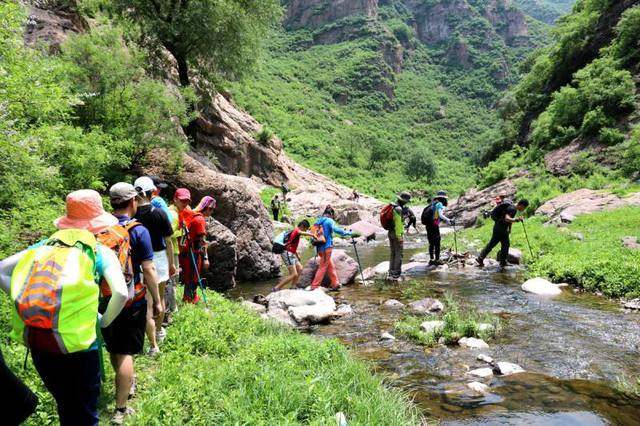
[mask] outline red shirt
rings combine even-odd
[[[291,253],[296,254],[300,239],[301,233],[300,235],[300,230],[296,227],[291,233],[289,238],[289,242],[287,245],[287,251]]]
[[[179,213],[179,222],[181,228],[186,227],[188,234],[188,238],[184,238],[181,247],[181,252],[187,252],[190,247],[195,249],[194,242],[202,235],[206,235],[206,222],[203,215],[194,211],[189,208],[186,208]]]

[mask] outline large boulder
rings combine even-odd
[[[548,217],[551,221],[558,222],[571,222],[579,215],[614,209],[627,206],[640,206],[640,193],[634,193],[624,197],[620,197],[615,194],[605,191],[599,191],[588,189],[582,189],[572,192],[563,194],[545,203],[536,210],[536,214],[542,215]]]
[[[208,219],[207,224],[208,257],[211,261],[209,270],[205,272],[204,276],[208,285],[218,290],[225,290],[235,286],[235,280],[237,264],[236,237],[226,226],[214,219]]]
[[[146,165],[142,168],[141,173],[160,176],[172,187],[186,187],[191,190],[194,203],[205,195],[212,195],[217,201],[217,206],[212,216],[236,236],[236,278],[242,280],[251,280],[266,279],[278,276],[280,267],[271,251],[272,246],[273,228],[266,209],[258,194],[258,188],[251,180],[219,173],[208,167],[193,155],[183,155],[183,167],[177,171],[171,159],[164,150],[153,150],[148,156]],[[212,265],[221,259],[211,258]],[[228,287],[233,283],[227,283]]]
[[[342,286],[353,282],[358,271],[358,265],[356,261],[347,254],[344,250],[334,249],[332,255],[332,259],[335,266],[339,281]],[[314,257],[307,262],[301,273],[298,285],[301,287],[305,287],[311,284],[318,268],[318,258]],[[329,281],[326,275],[322,285],[325,286],[329,286]]]
[[[370,222],[365,220],[361,220],[357,222],[350,225],[350,229],[361,234],[363,239],[368,240],[375,239],[377,235],[387,234],[387,232],[385,229]]]
[[[466,227],[473,226],[480,217],[486,212],[490,212],[495,206],[495,198],[498,196],[508,199],[513,199],[517,191],[517,188],[512,180],[507,179],[501,181],[482,190],[472,189],[463,194],[456,200],[451,202],[449,208],[448,217],[455,218],[458,225]]]
[[[556,296],[562,293],[560,286],[552,283],[542,278],[534,278],[528,280],[522,284],[522,290],[526,292],[544,296]]]
[[[29,17],[27,21],[24,36],[25,44],[34,47],[38,45],[44,45],[48,46],[50,52],[55,53],[59,52],[61,44],[67,39],[69,35],[83,33],[89,30],[89,25],[79,12],[76,0],[68,0],[64,2],[50,2],[54,4],[49,5],[45,2],[33,2],[29,9]]]
[[[287,311],[291,318],[299,325],[314,324],[325,322],[335,317],[341,316],[341,312],[336,312],[336,305],[334,299],[320,289],[312,291],[307,291],[299,289],[287,289],[269,294],[266,298],[268,305],[267,316],[272,310],[278,318],[282,317],[282,310]]]

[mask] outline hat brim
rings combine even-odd
[[[182,196],[183,197],[178,196],[174,197],[178,200],[183,201],[192,201],[190,197],[186,197]]]
[[[83,229],[93,233],[93,234],[97,234],[112,226],[118,224],[118,219],[111,214],[105,212],[99,216],[89,219],[73,219],[66,216],[59,217],[58,219],[54,220],[54,226],[59,229]]]

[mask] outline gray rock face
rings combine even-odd
[[[450,202],[449,212],[448,216],[456,218],[457,223],[465,227],[473,226],[479,217],[482,217],[483,212],[490,212],[495,206],[495,196],[501,196],[507,199],[513,199],[516,193],[517,189],[514,183],[510,180],[503,180],[481,191],[474,189],[468,191],[453,202]]]
[[[409,303],[408,307],[413,313],[422,314],[438,312],[441,312],[444,308],[443,304],[439,300],[431,298],[425,298],[420,300]]]
[[[208,252],[209,259],[211,260],[209,270],[205,272],[204,276],[207,281],[207,284],[215,289],[225,290],[235,286],[235,281],[237,262],[236,237],[230,230],[215,219],[209,219],[207,222],[207,240],[209,241]]]
[[[188,155],[184,155],[182,171],[178,172],[171,166],[169,157],[161,150],[155,150],[148,155],[148,163],[140,172],[144,174],[160,176],[172,187],[185,187],[190,189],[195,202],[205,195],[213,196],[218,202],[212,217],[229,230],[235,237],[236,267],[236,278],[244,280],[268,279],[279,275],[279,265],[271,252],[273,229],[266,209],[259,197],[257,187],[248,179],[222,174],[215,171]],[[211,277],[222,287],[229,287],[233,285],[232,281],[224,282],[215,277]],[[210,259],[212,266],[218,261],[232,263],[231,259],[219,259],[215,257]],[[219,241],[231,242],[232,238],[227,235]],[[224,252],[229,254],[233,253],[233,248],[225,248]],[[215,250],[224,250],[220,245]],[[230,271],[230,265],[223,270]],[[216,229],[223,229],[216,225]]]
[[[358,271],[358,264],[354,259],[347,255],[344,250],[334,249],[332,255],[332,259],[335,265],[340,284],[344,285],[352,283]],[[299,286],[301,287],[305,287],[311,284],[312,282],[318,267],[318,263],[317,258],[313,258],[308,261],[300,275]],[[323,286],[329,286],[329,282],[328,277],[325,276],[325,280],[323,282]]]
[[[587,189],[582,189],[568,193],[563,194],[545,203],[536,210],[536,214],[545,216],[554,222],[563,222],[568,223],[573,221],[579,215],[614,209],[627,206],[640,206],[640,193],[634,193],[624,197],[618,197],[617,195],[604,191],[598,191]]]
[[[291,0],[288,5],[285,23],[288,27],[293,28],[312,27],[316,28],[343,18],[348,16],[361,15],[372,17],[377,15],[378,0]]]
[[[54,7],[49,7],[45,6],[41,7],[31,6],[29,10],[29,16],[25,30],[24,38],[27,45],[34,47],[39,44],[44,44],[49,46],[49,50],[54,53],[59,52],[61,44],[66,40],[69,35],[85,32],[89,30],[89,25],[77,10],[77,4],[75,0],[71,0],[62,5]]]

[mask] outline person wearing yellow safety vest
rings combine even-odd
[[[388,280],[393,281],[398,281],[401,279],[402,269],[403,247],[404,228],[403,211],[403,207],[407,205],[411,199],[411,195],[406,192],[402,192],[398,197],[395,205],[393,205],[393,218],[392,225],[388,232],[388,236],[390,244],[390,262],[388,276]]]
[[[13,302],[12,327],[11,337],[29,347],[34,365],[46,387],[55,399],[61,425],[98,425],[97,405],[101,386],[101,373],[97,327],[107,327],[119,315],[128,298],[128,291],[121,265],[114,252],[98,243],[94,235],[118,223],[117,218],[105,212],[100,195],[94,190],[80,190],[68,194],[66,201],[66,214],[54,222],[59,231],[44,241],[10,257],[0,261],[0,288],[8,294]],[[112,296],[102,317],[98,314],[99,282],[103,277],[109,286]]]

